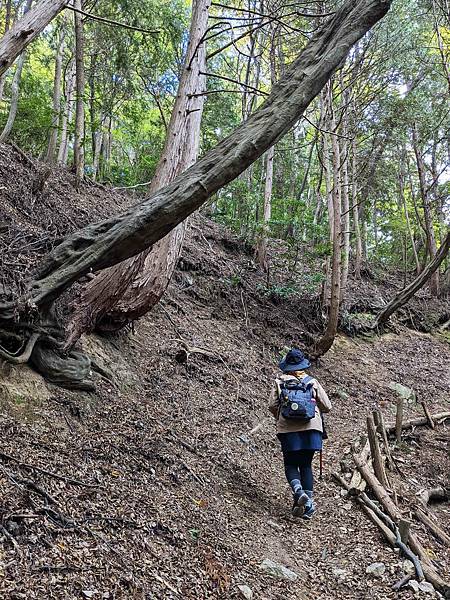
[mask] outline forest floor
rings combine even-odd
[[[132,331],[107,339],[92,335],[81,341],[103,372],[95,393],[70,392],[47,384],[28,367],[14,368],[4,364],[0,373],[0,597],[15,599],[118,598],[172,599],[243,598],[238,586],[249,585],[256,600],[429,598],[433,596],[407,588],[395,593],[391,586],[404,576],[403,559],[385,543],[378,531],[333,481],[330,473],[347,469],[349,446],[365,432],[367,412],[379,406],[390,423],[394,418],[396,397],[388,385],[394,381],[413,388],[433,413],[449,409],[450,373],[450,346],[445,336],[415,331],[397,322],[396,330],[380,337],[352,338],[340,335],[332,349],[311,371],[329,392],[334,408],[327,418],[329,437],[324,450],[324,478],[316,483],[317,515],[310,523],[290,517],[291,496],[283,474],[281,455],[267,404],[283,348],[303,341],[319,314],[314,299],[302,301],[296,294],[286,293],[281,280],[271,285],[255,267],[249,248],[226,229],[200,216],[194,218],[173,282],[161,304]],[[0,147],[0,173],[5,174],[2,152],[19,174],[15,179],[1,181],[4,199],[0,206],[4,262],[17,260],[10,243],[14,222],[17,244],[26,232],[29,251],[22,249],[24,265],[35,265],[39,258],[33,240],[49,235],[46,218],[55,218],[58,197],[67,216],[67,229],[121,207],[111,192],[89,185],[77,195],[61,174],[53,174],[31,208],[21,204],[17,189],[28,190],[32,168],[11,158],[11,152]],[[406,435],[396,453],[403,474],[390,474],[405,515],[409,517],[421,490],[439,486],[450,489],[449,428],[442,424],[433,431],[421,427]],[[444,547],[419,523],[413,522],[414,529],[444,579],[450,580],[450,561]],[[389,299],[393,280],[385,278],[351,285],[353,303],[365,298]],[[274,579],[260,567],[265,558],[286,566],[299,576],[296,582]],[[429,512],[450,534],[450,505],[446,503],[432,505]],[[373,562],[383,562],[386,571],[379,577],[365,573]],[[413,401],[406,406],[405,419],[421,413],[420,405]],[[430,301],[425,292],[416,302],[416,314]],[[272,244],[272,264],[279,260],[280,245]],[[51,236],[56,241],[66,230],[58,224]],[[68,205],[60,188],[67,186]],[[304,265],[304,277],[315,270]]]

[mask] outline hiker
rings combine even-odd
[[[283,454],[285,473],[293,492],[293,502],[292,514],[307,519],[311,519],[315,511],[315,506],[313,500],[313,481],[312,460],[315,452],[321,450],[324,433],[323,421],[321,413],[329,412],[331,408],[331,403],[325,391],[318,381],[310,376],[304,371],[311,366],[309,361],[299,349],[292,348],[278,365],[284,373],[276,379],[274,392],[270,402],[269,409],[277,421],[277,436],[280,441]]]

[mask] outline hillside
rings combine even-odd
[[[320,316],[313,294],[281,293],[283,272],[274,266],[271,285],[255,267],[250,249],[234,235],[202,215],[195,216],[174,279],[162,303],[131,331],[106,339],[93,335],[82,339],[83,348],[95,359],[96,393],[71,392],[47,384],[32,369],[3,364],[0,376],[1,566],[0,595],[6,598],[117,598],[194,599],[242,597],[238,585],[249,585],[255,599],[410,598],[411,589],[394,592],[391,586],[403,577],[403,559],[383,541],[378,531],[333,482],[330,474],[344,466],[351,444],[365,432],[367,411],[380,406],[388,422],[394,421],[396,397],[388,385],[394,381],[413,388],[433,413],[449,409],[450,347],[443,335],[416,331],[397,321],[395,330],[380,337],[350,338],[343,335],[311,371],[329,392],[335,408],[327,420],[330,438],[324,451],[324,479],[317,482],[318,516],[310,523],[298,522],[290,516],[290,494],[284,479],[281,457],[267,403],[280,354],[290,344],[306,345],[305,332],[319,330]],[[3,200],[1,205],[3,281],[6,288],[14,281],[19,285],[58,237],[93,218],[105,216],[130,201],[98,186],[86,186],[78,196],[66,179],[52,172],[32,200],[24,195],[33,177],[33,167],[2,146]],[[406,435],[399,451],[401,474],[391,475],[403,509],[408,515],[418,491],[440,486],[449,489],[448,427],[441,425],[434,432],[421,427]],[[350,305],[361,306],[361,299],[389,299],[394,286],[388,277],[353,284]],[[443,546],[419,523],[413,526],[445,579],[450,580],[450,562]],[[259,566],[268,558],[297,572],[298,582],[281,581],[268,575]],[[440,314],[432,323],[442,322],[448,303],[432,305],[425,291],[412,305],[414,314]],[[450,506],[442,502],[429,510],[448,533]],[[366,574],[366,568],[376,561],[387,566],[381,578]],[[409,403],[404,418],[422,413],[419,403]],[[59,210],[57,203],[63,196],[78,199]],[[271,247],[274,264],[281,249],[275,241]],[[19,275],[17,257],[26,265]],[[309,273],[299,260],[298,272]],[[415,597],[431,597],[420,591]]]

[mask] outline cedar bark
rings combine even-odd
[[[80,12],[74,12],[75,44],[75,79],[76,97],[75,120],[74,162],[76,187],[79,188],[83,179],[84,175],[85,158],[84,151],[85,124],[84,119],[84,89],[85,85],[84,62],[84,38],[82,18]],[[74,8],[78,10],[82,10],[82,0],[74,0]]]
[[[8,32],[11,22],[12,4],[12,0],[7,0],[6,4],[5,13],[5,28],[4,35]],[[2,101],[6,76],[4,72],[0,77],[0,102]]]
[[[39,0],[34,7],[11,27],[0,40],[0,76],[12,65],[14,61],[60,11],[66,5],[68,0]]]
[[[17,305],[48,305],[77,280],[88,272],[108,267],[137,254],[163,237],[223,186],[233,180],[287,132],[295,124],[306,108],[317,95],[347,55],[352,46],[388,12],[392,0],[346,0],[328,21],[318,28],[299,56],[288,68],[285,76],[279,81],[263,104],[249,119],[175,180],[139,204],[129,208],[124,213],[90,225],[69,236],[49,254],[47,261],[36,278],[30,282],[24,295],[16,302],[0,305],[0,318],[12,318]]]
[[[69,142],[69,129],[71,126],[73,115],[73,97],[75,85],[75,65],[72,61],[67,70],[65,86],[65,106],[61,124],[61,137],[57,160],[58,164],[67,165]]]
[[[104,330],[118,329],[147,313],[161,298],[169,283],[182,248],[186,226],[185,220],[152,247],[135,257],[103,272],[87,285],[75,310],[70,327],[70,341],[78,338],[81,333],[95,326]],[[198,154],[200,138],[200,127],[204,102],[205,76],[200,73],[205,71],[206,58],[205,45],[202,41],[207,28],[210,0],[198,0],[193,3],[189,43],[175,103],[169,124],[164,149],[149,189],[151,194],[170,182],[194,163]]]

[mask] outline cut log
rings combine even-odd
[[[378,479],[384,487],[389,487],[387,478],[384,467],[383,460],[378,441],[374,420],[372,415],[367,415],[367,423],[368,437],[372,459],[373,466],[375,474]]]
[[[426,403],[423,401],[421,401],[421,404],[426,418],[430,427],[433,429],[435,428],[435,424],[432,416],[430,413]]]
[[[418,426],[425,426],[429,423],[426,417],[419,417],[403,422],[402,427],[403,430],[412,428]],[[433,414],[432,418],[435,424],[440,423],[450,418],[450,411]],[[387,434],[391,434],[394,433],[396,429],[396,425],[391,425],[386,427]]]
[[[395,427],[396,441],[397,445],[401,443],[401,437],[403,422],[403,404],[404,400],[402,396],[397,399],[396,422]]]
[[[441,529],[425,512],[418,508],[414,514],[417,519],[418,520],[428,527],[435,537],[441,542],[448,547],[450,547],[450,536],[447,535],[446,532]]]
[[[392,458],[390,447],[387,435],[385,423],[383,414],[381,410],[373,411],[374,421],[377,427],[377,430],[380,434],[382,438],[387,460],[388,469],[392,469],[395,465],[395,464]]]
[[[381,484],[375,476],[371,473],[366,464],[362,463],[357,455],[353,455],[356,465],[369,486],[392,520],[398,524],[404,518],[400,510],[393,501],[386,490]],[[416,535],[411,532],[409,538],[409,543],[412,549],[419,557],[423,561],[431,565],[430,560],[422,545],[416,536]]]
[[[357,497],[356,500],[370,520],[379,528],[391,546],[398,547],[397,538],[393,531],[378,517],[376,513],[367,506],[363,500],[364,494],[362,494],[361,497]],[[422,560],[420,556],[419,557],[422,561],[421,566],[425,579],[429,582],[442,594],[447,598],[450,597],[450,584],[441,578],[432,565]],[[333,473],[333,477],[346,489],[348,490],[348,484],[337,474]]]

